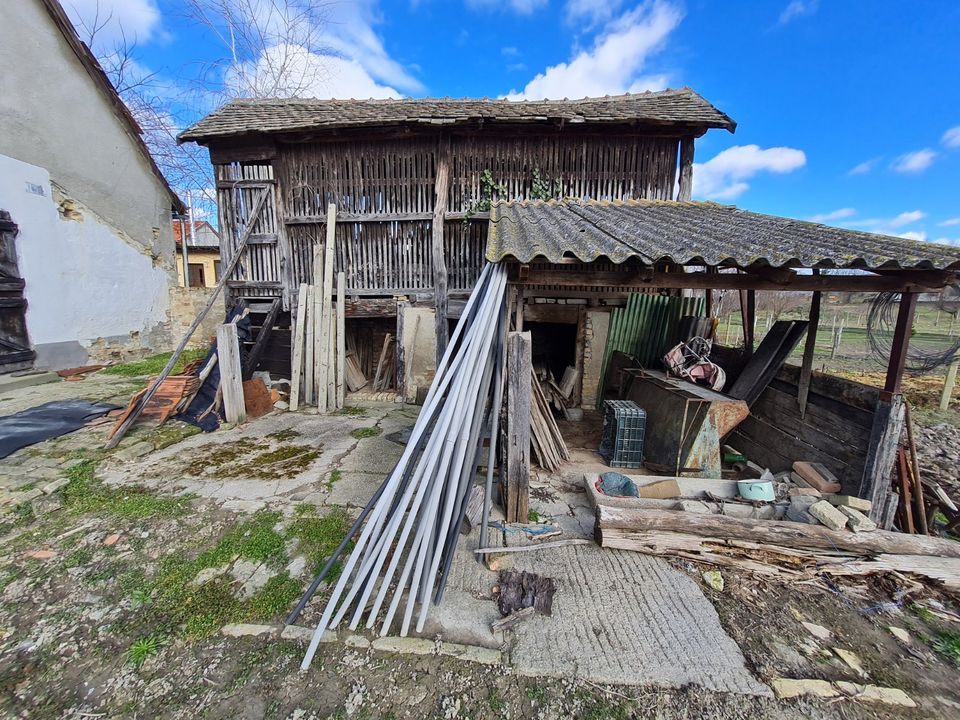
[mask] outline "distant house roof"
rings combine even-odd
[[[255,133],[272,133],[395,125],[411,125],[446,127],[476,123],[543,124],[625,124],[684,125],[698,129],[723,128],[733,132],[737,126],[733,120],[690,88],[572,100],[514,101],[494,99],[380,99],[356,100],[278,99],[234,100],[182,132],[177,140],[204,142],[219,138]]]
[[[207,221],[195,220],[193,224],[193,232],[191,240],[190,225],[188,221],[183,221],[183,230],[186,235],[188,248],[220,250],[220,236],[216,229]],[[173,219],[172,224],[174,240],[177,247],[182,246],[181,223],[178,219]]]
[[[58,0],[40,0],[51,18],[84,68],[109,104],[118,118],[127,128],[131,137],[148,163],[152,171],[170,195],[172,206],[179,212],[184,212],[186,208],[178,196],[173,190],[154,159],[142,136],[142,129],[120,96],[98,61],[89,48],[79,37],[72,23]]]
[[[496,202],[491,208],[486,258],[493,263],[511,257],[526,263],[539,256],[555,263],[572,256],[586,263],[605,257],[617,263],[634,257],[649,265],[663,260],[680,264],[747,267],[754,266],[874,269],[960,269],[960,248],[826,226],[815,223],[761,214],[712,203],[638,200],[625,202],[565,200],[559,201]]]

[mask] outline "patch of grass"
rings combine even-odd
[[[315,509],[309,505],[305,504],[298,507],[295,518],[287,530],[288,536],[298,538],[298,551],[306,557],[313,572],[319,571],[328,558],[332,554],[351,528],[352,522],[350,517],[344,509],[337,509],[322,517],[311,516]],[[328,582],[335,580],[341,572],[341,563],[337,561],[326,578]],[[349,553],[352,543],[345,549]]]
[[[329,491],[333,489],[334,484],[340,481],[342,477],[342,472],[338,469],[333,469],[330,473],[324,485],[326,490]]]
[[[939,636],[933,641],[932,645],[933,649],[951,661],[956,667],[960,668],[960,632],[954,631],[943,631],[938,634]]]
[[[320,456],[320,450],[307,446],[285,445],[250,456],[246,455],[250,447],[248,441],[240,441],[221,446],[185,469],[190,475],[199,476],[212,467],[217,477],[226,478],[242,477],[258,479],[270,479],[280,476],[291,476],[301,472]]]
[[[491,691],[487,699],[487,703],[490,710],[496,713],[500,713],[506,708],[506,704],[504,701],[496,691]]]
[[[172,351],[148,357],[142,360],[110,366],[99,371],[105,374],[126,377],[135,377],[156,375],[161,372],[172,355]],[[171,374],[178,374],[189,363],[197,359],[206,357],[208,350],[203,348],[185,350],[175,365]]]
[[[62,490],[65,506],[78,514],[95,513],[124,519],[169,518],[178,517],[186,511],[190,503],[190,498],[162,498],[143,487],[108,487],[97,481],[95,477],[96,463],[91,460],[86,460],[65,472],[69,482]]]
[[[358,428],[350,432],[350,435],[356,439],[361,439],[375,437],[381,434],[381,429],[376,426]]]
[[[22,502],[13,507],[14,526],[23,526],[32,523],[35,518],[35,514],[32,504],[29,502]]]
[[[127,652],[127,658],[129,663],[135,667],[139,667],[151,656],[159,652],[160,648],[166,643],[166,639],[163,635],[155,633],[139,639],[131,644]]]
[[[284,611],[301,592],[302,587],[285,572],[273,577],[268,583],[250,598],[242,600],[235,597],[230,575],[218,576],[199,586],[190,584],[201,570],[228,564],[238,558],[267,563],[273,567],[280,567],[287,562],[284,538],[274,528],[281,516],[278,512],[260,511],[249,519],[224,533],[215,545],[190,560],[181,552],[171,552],[161,561],[159,573],[145,588],[152,602],[143,607],[147,620],[173,634],[181,634],[190,639],[199,639],[215,633],[226,623],[268,620]]]
[[[88,565],[93,558],[94,552],[92,548],[83,547],[75,550],[68,554],[63,561],[66,568],[73,568]]]
[[[537,523],[541,522],[544,518],[536,511],[532,509],[528,509],[527,521],[530,523]]]
[[[937,618],[929,609],[917,603],[913,603],[908,607],[916,616],[925,622],[929,623],[936,622]]]
[[[362,417],[367,417],[367,409],[359,406],[345,406],[332,413],[335,415],[341,416]]]
[[[526,696],[533,702],[542,702],[546,696],[546,691],[544,687],[537,685],[531,685],[526,687]]]
[[[633,700],[625,700],[614,701],[603,695],[597,694],[581,689],[576,692],[577,697],[583,702],[584,706],[580,717],[584,720],[628,720],[633,717]]]
[[[130,599],[131,609],[135,610],[149,604],[151,600],[151,597],[149,591],[141,589],[137,589],[130,593]]]

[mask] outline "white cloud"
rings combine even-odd
[[[95,43],[98,47],[112,48],[114,44],[126,38],[127,43],[144,43],[158,36],[161,31],[161,14],[155,0],[66,0],[62,5],[77,29],[82,40],[86,41],[89,35],[95,28],[99,28],[96,34]]]
[[[869,231],[879,233],[891,235],[896,234],[906,237],[907,235],[896,232],[901,228],[913,224],[927,217],[927,213],[921,210],[915,210],[902,212],[893,217],[885,218],[869,218],[849,222],[850,225],[861,227]],[[914,235],[921,231],[909,231]]]
[[[960,148],[960,125],[947,130],[943,135],[940,142],[947,148],[955,149]]]
[[[925,148],[920,150],[904,154],[895,159],[891,164],[891,169],[899,173],[920,173],[930,167],[937,155],[938,154],[929,148]]]
[[[854,216],[856,213],[856,209],[847,207],[824,213],[814,215],[809,218],[810,221],[820,223],[838,220],[848,218]]]
[[[911,240],[919,241],[923,242],[927,240],[927,233],[924,231],[909,231],[902,233],[898,234],[898,238],[899,237]]]
[[[505,5],[518,14],[528,15],[540,7],[546,5],[547,0],[506,0],[506,3],[502,0],[467,0],[467,4],[474,8],[488,8],[501,7]]]
[[[567,0],[565,11],[565,18],[568,23],[580,25],[585,29],[596,27],[610,20],[619,10],[624,0]]]
[[[791,0],[780,14],[778,22],[782,25],[786,24],[798,18],[814,14],[818,8],[819,0]]]
[[[269,49],[255,62],[233,67],[226,73],[225,84],[235,88],[243,88],[257,96],[271,97],[356,98],[397,98],[401,95],[392,87],[378,83],[358,61],[341,57],[314,53],[301,46],[289,45],[278,45]]]
[[[931,241],[935,243],[956,246],[960,246],[960,238],[953,238],[941,237]]]
[[[513,46],[507,46],[501,48],[501,55],[505,57],[519,57],[520,53],[517,47]]]
[[[954,218],[950,218],[939,223],[938,224],[939,227],[945,227],[960,226],[960,217],[956,217]]]
[[[901,213],[894,218],[888,221],[890,227],[895,228],[910,224],[918,221],[926,217],[926,213],[920,210],[915,210]]]
[[[787,147],[778,147],[763,149],[756,145],[730,147],[704,163],[695,163],[693,175],[693,193],[699,197],[716,200],[731,200],[738,197],[749,188],[748,180],[761,172],[786,173],[804,166],[807,160],[803,151]]]
[[[857,175],[866,174],[872,171],[882,158],[883,157],[877,157],[860,163],[849,170],[847,175]]]
[[[655,0],[643,4],[612,21],[598,34],[591,49],[579,51],[571,61],[549,67],[535,77],[520,91],[513,90],[506,97],[510,100],[576,98],[666,88],[666,76],[644,76],[640,75],[649,56],[661,49],[669,35],[680,23],[684,13],[677,7],[661,0]]]

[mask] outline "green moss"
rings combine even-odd
[[[285,429],[268,434],[266,437],[277,441],[278,442],[285,442],[300,437],[300,433],[292,429]]]
[[[333,469],[329,474],[327,479],[325,483],[325,487],[328,492],[333,488],[334,484],[340,481],[342,477],[342,472],[338,469]]]
[[[64,564],[66,568],[73,568],[88,565],[93,558],[95,552],[90,548],[78,548],[67,555],[64,560]]]
[[[381,431],[380,427],[373,426],[369,427],[358,428],[350,432],[350,435],[356,439],[361,439],[373,437],[380,435]]]
[[[313,572],[318,572],[349,531],[352,525],[351,518],[344,509],[339,508],[321,517],[314,516],[315,508],[306,504],[298,507],[295,518],[287,530],[288,535],[298,540],[298,551],[306,557]],[[339,560],[332,568],[327,578],[328,582],[337,578],[342,570]],[[352,543],[347,548],[348,554],[352,547]]]
[[[101,372],[105,374],[127,377],[135,377],[156,375],[161,372],[172,355],[171,352],[152,356],[139,361],[115,365],[105,368]],[[178,374],[189,363],[197,359],[206,357],[208,350],[203,348],[185,350],[175,365],[171,374]]]
[[[139,486],[127,487],[108,487],[97,481],[95,477],[96,462],[90,460],[85,460],[64,473],[70,482],[61,490],[66,507],[77,513],[83,514],[91,513],[127,519],[142,519],[156,517],[172,518],[182,515],[190,504],[190,498],[161,498],[148,489]]]
[[[226,444],[211,452],[184,469],[190,474],[197,476],[211,470],[216,477],[225,478],[234,478],[238,477],[267,480],[282,476],[291,476],[301,473],[315,460],[321,455],[320,450],[308,446],[284,445],[251,455],[249,441],[239,441]]]
[[[359,417],[367,417],[367,409],[357,406],[344,406],[333,413],[333,415]]]

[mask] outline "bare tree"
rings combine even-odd
[[[223,51],[221,57],[205,65],[200,75],[200,83],[204,92],[215,92],[222,100],[236,98],[272,98],[312,96],[330,77],[322,57],[331,53],[325,28],[329,22],[328,3],[311,0],[187,0],[187,12],[190,20],[204,26],[220,41]]]
[[[790,310],[801,307],[806,303],[806,294],[784,290],[777,290],[775,291],[759,291],[757,294],[757,309],[769,313],[774,322],[780,319],[781,316]]]

